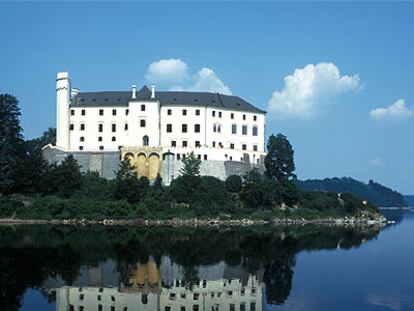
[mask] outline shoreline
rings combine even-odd
[[[0,226],[5,225],[67,225],[78,226],[93,225],[116,226],[122,225],[129,226],[241,226],[264,225],[304,225],[308,224],[321,225],[354,226],[383,226],[394,223],[387,220],[385,217],[381,216],[375,219],[357,218],[353,217],[308,219],[302,218],[275,218],[271,220],[267,220],[259,219],[255,220],[249,219],[232,219],[226,220],[213,218],[207,219],[178,219],[178,218],[159,220],[137,219],[109,219],[99,220],[77,219],[56,219],[52,220],[38,219],[20,219],[4,218],[0,219]]]

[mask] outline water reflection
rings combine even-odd
[[[226,228],[180,228],[86,227],[82,228],[66,227],[27,226],[12,228],[0,228],[0,310],[19,310],[23,293],[28,288],[38,288],[47,300],[55,304],[55,309],[61,311],[74,310],[79,311],[104,310],[219,311],[261,311],[264,304],[282,304],[291,292],[296,256],[299,251],[356,247],[378,235],[379,228],[341,228],[308,226],[296,227]]]

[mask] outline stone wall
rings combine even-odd
[[[59,163],[65,159],[69,154],[73,155],[81,167],[81,172],[93,171],[98,172],[100,176],[109,179],[115,178],[120,162],[120,152],[67,152],[50,145],[43,147],[43,157],[50,163]],[[200,168],[201,175],[214,176],[224,181],[229,175],[242,175],[255,168],[262,172],[264,169],[263,165],[255,165],[250,163],[234,161],[216,161],[208,160],[202,162]],[[180,175],[180,170],[183,166],[182,162],[176,160],[174,154],[165,153],[163,157],[162,166],[162,175],[164,183],[168,185],[172,180]]]

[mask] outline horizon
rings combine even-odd
[[[351,177],[366,183],[371,179],[407,195],[414,194],[414,149],[410,141],[414,126],[414,91],[412,86],[414,63],[414,46],[408,38],[413,37],[413,23],[414,3],[150,3],[4,3],[0,4],[0,23],[3,45],[0,63],[0,92],[14,95],[19,100],[22,114],[21,125],[27,139],[38,137],[49,127],[55,127],[55,83],[57,71],[69,71],[73,86],[83,91],[131,90],[131,85],[156,85],[156,90],[210,91],[239,96],[254,106],[267,111],[267,135],[281,133],[288,137],[295,151],[296,171],[299,179],[320,179],[332,177]]]

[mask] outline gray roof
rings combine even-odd
[[[252,105],[238,96],[223,95],[218,93],[200,92],[174,91],[155,91],[155,99],[160,101],[161,105],[173,105],[182,106],[184,105],[206,107],[204,106],[259,113],[266,113],[266,112]],[[101,92],[79,92],[71,104],[72,107],[84,107],[117,106],[127,106],[128,102],[132,100],[132,91],[105,91]],[[151,100],[151,91],[145,86],[136,92],[137,101]]]

